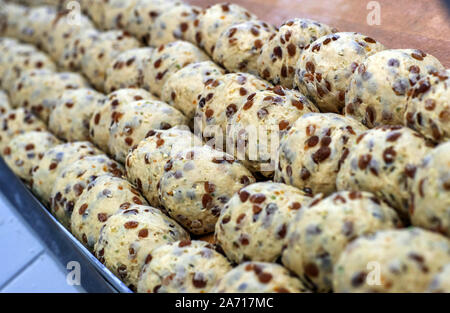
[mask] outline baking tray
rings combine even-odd
[[[72,261],[79,262],[81,269],[81,275],[80,284],[87,292],[102,293],[131,293],[132,291],[114,275],[101,263],[65,228],[58,222],[55,218],[32,193],[25,185],[9,168],[0,156],[0,191],[10,202],[16,210],[39,236],[44,243],[58,259],[65,269],[68,263]]]

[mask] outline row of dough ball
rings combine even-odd
[[[355,33],[340,33],[328,26],[314,21],[302,19],[292,19],[283,24],[278,30],[258,20],[239,6],[216,4],[202,11],[194,23],[199,30],[196,35],[196,42],[210,54],[214,60],[230,71],[237,71],[258,74],[276,84],[280,84],[289,88],[296,86],[306,95],[314,100],[321,111],[336,112],[344,110],[370,127],[386,124],[405,124],[419,131],[427,137],[437,141],[447,140],[449,131],[447,126],[450,113],[446,98],[448,97],[447,84],[448,73],[438,73],[444,69],[437,59],[419,50],[405,49],[387,50],[372,38]],[[211,25],[220,16],[222,20]]]
[[[260,58],[270,59],[273,67],[283,67],[282,72],[289,72],[293,75],[287,80],[293,81],[294,73],[297,77],[295,85],[306,95],[315,101],[318,107],[323,111],[336,112],[342,110],[345,103],[345,111],[370,127],[386,123],[391,124],[402,123],[414,128],[431,139],[441,141],[447,139],[449,110],[446,100],[447,82],[438,82],[447,80],[448,76],[445,72],[439,73],[443,68],[439,61],[419,50],[387,50],[373,39],[356,33],[339,33],[325,25],[310,20],[294,19],[283,24],[267,43],[268,47],[260,53]],[[252,25],[252,21],[248,21],[241,25],[236,23],[245,18],[253,20],[255,18],[239,6],[218,4],[208,8],[199,14],[196,24],[207,24],[212,17],[222,16],[224,20],[212,27],[229,43],[230,37],[238,36],[236,41],[249,42],[246,36],[250,33],[259,35],[260,29],[269,27],[257,21]],[[128,12],[122,2],[105,4],[101,0],[97,12],[108,14],[126,16],[122,11]],[[222,59],[230,60],[246,53],[240,51],[236,52],[227,46],[228,55],[221,52]],[[292,84],[267,76],[268,68],[265,75],[260,73],[262,77],[291,88]],[[165,8],[175,9],[186,5],[176,1],[168,1]],[[135,79],[142,81],[145,70],[141,72],[134,70]],[[144,1],[152,8],[159,6],[159,1]],[[436,86],[431,89],[428,74],[433,75]],[[158,17],[162,11],[148,10]],[[379,68],[383,70],[372,74],[371,68]],[[231,68],[225,64],[226,69],[245,71],[245,69]],[[161,86],[155,85],[157,96]],[[424,100],[422,94],[430,89],[427,95]],[[211,54],[216,62],[224,63]],[[299,64],[296,69],[293,65],[297,60]],[[94,68],[89,63],[87,70]],[[126,8],[131,8],[133,4],[129,3]],[[213,31],[207,34],[214,37]],[[219,39],[213,38],[214,43]]]
[[[427,56],[423,54],[414,53],[414,52],[410,54],[413,55],[409,58],[419,61],[421,61],[420,59],[421,57],[423,61],[423,57],[427,58],[429,56]],[[397,201],[397,203],[396,207],[400,207],[403,211],[405,211],[405,207],[408,207],[409,206],[405,200],[404,201],[405,197],[403,195],[403,199],[400,200],[404,203],[398,204],[399,201]],[[324,150],[325,152],[329,151],[325,148],[327,147],[322,147],[317,151],[316,158],[316,159],[322,155],[324,155]],[[329,40],[327,44],[325,44],[326,41],[322,44],[327,45],[329,44],[329,43],[334,41],[338,42],[340,38],[336,38],[336,35],[333,35],[332,39]],[[394,63],[394,68],[396,64],[400,62],[396,59],[389,59],[389,62]],[[308,173],[309,171],[307,167],[305,171],[303,166],[302,168],[303,172],[304,175],[308,176],[307,172]],[[364,41],[369,43],[373,43],[373,40],[366,38],[364,38]],[[210,113],[215,111],[207,107],[207,110],[205,110],[209,115]],[[122,155],[120,158],[122,161],[124,158],[124,154],[126,154],[127,153],[122,153]],[[292,168],[291,167],[287,167],[287,169],[286,169],[288,172],[292,170]],[[442,76],[438,76],[438,80],[442,80]],[[419,66],[410,66],[410,68],[416,68]],[[419,70],[415,69],[414,72],[420,72],[420,68]],[[432,72],[431,68],[428,72]],[[347,151],[348,150],[343,150],[345,155],[345,151]],[[397,195],[394,194],[394,199]],[[171,97],[173,95],[172,91],[171,93]],[[218,122],[216,122],[212,124],[216,124]],[[326,193],[329,190],[325,190]],[[433,60],[429,61],[432,63]],[[215,114],[213,113],[212,113],[213,116]],[[123,149],[126,151],[126,148]],[[313,157],[312,159],[314,159],[314,154]],[[415,166],[413,163],[412,166]],[[408,164],[406,165],[410,165],[412,164]],[[403,57],[405,57],[404,54]],[[220,121],[219,124],[221,124]],[[402,193],[405,194],[405,192]],[[393,200],[396,201],[396,199]],[[358,73],[360,72],[359,70]],[[217,119],[212,119],[215,120]],[[324,148],[326,149],[321,149]],[[325,155],[326,157],[326,152]],[[401,193],[400,191],[399,194]]]
[[[52,211],[66,227],[68,216],[71,216],[71,230],[80,241],[92,250],[96,242],[100,239],[94,250],[98,258],[130,287],[141,292],[199,292],[212,291],[216,282],[229,276],[242,275],[235,273],[242,271],[241,267],[224,276],[232,268],[227,260],[204,242],[193,242],[192,246],[187,233],[157,210],[149,207],[142,206],[146,201],[132,185],[120,178],[122,171],[119,166],[107,160],[106,156],[94,155],[102,153],[88,142],[75,142],[55,146],[42,153],[42,159],[33,167],[31,184],[34,192],[41,196],[48,183],[54,180],[52,203]],[[248,277],[243,283],[233,287],[224,283],[216,287],[222,292],[225,287],[228,292],[238,291],[255,292],[298,292],[306,290],[298,279],[294,278],[279,265],[258,263],[247,265],[245,272]],[[38,142],[38,138],[32,131],[21,136]],[[184,260],[177,257],[179,248],[183,249]],[[41,131],[42,137],[52,136]],[[122,225],[122,233],[116,231]],[[139,269],[146,264],[141,274]],[[179,243],[169,243],[181,239]],[[266,271],[259,272],[259,267]],[[186,269],[180,271],[180,266]],[[248,269],[255,267],[252,272]]]
[[[400,276],[391,270],[383,275],[383,284],[374,290],[389,291],[425,291],[434,275],[450,260],[450,246],[447,238],[416,229],[415,239],[409,245],[399,239],[392,244],[384,244],[385,240],[374,243],[381,246],[382,251],[377,255],[361,260],[361,254],[353,255],[355,248],[343,250],[346,244],[354,238],[388,228],[397,227],[400,223],[396,213],[369,193],[341,192],[324,199],[320,197],[313,199],[289,186],[271,183],[257,183],[240,190],[225,207],[217,227],[226,230],[217,232],[218,242],[232,261],[237,250],[243,249],[247,259],[267,258],[275,253],[275,259],[281,252],[284,238],[288,238],[282,261],[290,269],[305,280],[303,284],[287,274],[270,283],[279,265],[263,265],[275,268],[270,272],[255,270],[259,283],[273,291],[297,291],[306,290],[305,286],[322,291],[330,290],[330,275],[334,275],[334,289],[338,291],[373,291],[374,286],[366,281],[364,260],[382,262],[381,268],[392,267],[390,255],[404,262],[408,269]],[[131,287],[137,282],[139,291],[171,291],[171,281],[180,275],[184,278],[185,273],[173,273],[176,264],[185,264],[176,257],[172,261],[166,246],[153,250],[160,241],[167,242],[166,232],[158,233],[155,220],[157,215],[172,232],[171,242],[187,236],[184,230],[155,209],[134,205],[146,203],[136,190],[124,180],[114,177],[118,172],[108,174],[91,181],[93,173],[97,173],[105,162],[105,158],[88,156],[65,168],[55,183],[56,190],[69,190],[68,198],[74,193],[81,192],[81,197],[76,201],[72,216],[72,231],[87,245],[91,236],[100,238],[94,250],[100,259]],[[204,251],[201,256],[208,259],[213,255],[212,270],[207,273],[191,273],[193,290],[176,280],[178,291],[196,290],[209,287],[208,282],[213,281],[225,273],[225,269],[229,266],[225,258],[212,251]],[[244,264],[224,277],[217,288],[221,291],[245,291],[249,282],[236,279],[245,266],[244,274],[252,265]],[[252,203],[253,218],[245,216],[241,202]],[[398,234],[393,232],[393,238],[404,237],[409,240],[411,230],[405,230]],[[164,280],[158,275],[145,276],[149,270],[167,273]],[[282,241],[278,244],[267,240],[267,232]],[[364,256],[370,251],[377,251],[363,245],[360,249]],[[144,245],[149,230],[156,236]],[[159,249],[171,262],[161,260],[158,253]],[[413,276],[416,283],[414,289],[407,282]],[[225,243],[233,243],[230,248],[220,240],[220,236],[225,236]],[[146,263],[139,280],[139,265]],[[385,232],[376,233],[374,238],[385,236]],[[293,220],[291,211],[300,211]],[[363,242],[371,237],[357,239],[358,243]],[[88,183],[85,192],[83,182],[86,178]],[[99,231],[104,221],[108,221],[102,231]],[[105,207],[111,208],[111,212],[103,212]],[[114,215],[113,208],[121,212]],[[92,170],[94,164],[99,165],[97,169]],[[59,184],[69,181],[70,185]],[[338,279],[333,271],[339,272]],[[216,262],[223,265],[214,267]],[[87,238],[85,231],[91,232]],[[291,225],[285,224],[292,219]],[[388,279],[392,274],[396,278]]]
[[[185,243],[189,243],[189,234],[159,210],[146,206],[147,202],[134,187],[124,179],[124,169],[117,163],[111,160],[89,142],[77,142],[62,144],[52,135],[45,131],[32,131],[16,136],[4,150],[3,156],[6,162],[18,175],[29,183],[33,191],[46,204],[50,204],[53,214],[84,244],[90,249],[95,251],[99,259],[129,286],[135,291],[138,284],[138,276],[143,265],[150,262],[149,252],[158,246],[179,240]],[[209,247],[197,252],[205,259],[202,263],[189,268],[193,277],[185,277],[186,282],[192,285],[190,291],[208,291],[221,276],[232,267],[225,258]],[[7,119],[15,122],[14,113],[6,112]],[[8,99],[3,95],[1,99],[7,109]],[[156,279],[151,275],[147,275],[141,280]],[[120,224],[124,227],[122,232],[116,232]],[[206,243],[198,242],[199,248],[207,245]],[[12,154],[16,160],[9,159]],[[25,153],[23,160],[19,158]],[[157,290],[156,285],[151,290]],[[51,198],[46,197],[50,192]],[[218,263],[217,269],[214,263]],[[211,269],[207,268],[210,263]]]

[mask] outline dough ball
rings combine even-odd
[[[363,235],[371,234],[380,230],[389,229],[401,226],[400,219],[394,210],[379,200],[372,193],[355,191],[345,191],[335,193],[324,199],[320,194],[311,203],[309,207],[299,210],[289,226],[287,238],[287,247],[283,253],[282,261],[284,265],[298,275],[303,281],[308,282],[310,289],[322,292],[328,292],[332,290],[333,267],[342,252],[351,241]]]
[[[215,235],[217,244],[221,247],[229,259],[238,264],[248,260],[274,262],[281,256],[282,250],[286,243],[286,237],[289,227],[289,223],[298,211],[304,209],[311,202],[311,198],[296,188],[284,184],[269,182],[262,182],[249,185],[236,192],[224,207],[217,223]]]
[[[336,177],[341,167],[343,160],[347,157],[349,150],[359,133],[367,130],[363,125],[353,119],[332,113],[312,113],[306,114],[299,118],[281,140],[279,148],[279,163],[275,172],[275,181],[282,182],[299,188],[310,194],[324,193],[326,195],[336,191]]]
[[[231,197],[235,193],[245,186],[254,182],[255,180],[251,173],[231,156],[205,146],[186,149],[179,153],[164,165],[164,173],[160,181],[158,190],[161,203],[172,217],[194,234],[205,234],[213,232],[218,218],[222,209]]]
[[[361,34],[348,32],[344,32],[323,36],[305,47],[296,65],[294,85],[297,86],[302,93],[314,100],[321,111],[338,113],[343,110],[345,103],[345,93],[347,89],[351,78],[356,69],[367,57],[385,49],[383,45],[371,38]]]
[[[389,292],[394,293],[425,292],[430,284],[433,278],[444,266],[450,262],[450,242],[447,238],[431,232],[417,228],[408,228],[400,230],[387,230],[378,232],[373,235],[357,239],[348,245],[341,255],[334,269],[333,285],[336,292]]]

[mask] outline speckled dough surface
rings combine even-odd
[[[134,6],[132,11],[128,16],[124,16],[124,26],[126,30],[141,40],[145,45],[150,45],[150,34],[152,27],[159,16],[173,8],[175,6],[184,4],[180,1],[176,0],[138,0]]]
[[[285,268],[280,265],[275,263],[253,262],[246,262],[236,267],[227,273],[214,288],[211,292],[220,293],[295,293],[308,292],[301,281],[291,275]]]
[[[139,279],[138,286],[138,292],[147,293],[208,293],[214,286],[232,267],[225,257],[215,251],[212,245],[202,241],[196,241],[184,240],[163,245],[155,249],[151,253],[151,257],[149,263],[144,266]]]
[[[59,138],[69,141],[82,141],[89,140],[89,124],[94,111],[102,106],[105,100],[105,96],[92,89],[86,88],[79,88],[81,89],[67,90],[62,93],[57,100],[55,105],[50,115],[48,124],[51,131]]]
[[[11,110],[6,113],[8,114],[0,115],[0,155],[2,155],[4,149],[9,142],[11,140],[16,136],[24,133],[30,131],[46,131],[47,128],[44,122],[43,122],[27,110],[23,108],[18,108],[20,109]]]
[[[247,72],[254,75],[258,75],[257,60],[261,52],[263,45],[276,31],[275,27],[259,20],[254,20],[232,25],[223,31],[216,42],[213,54],[213,58],[217,63],[222,64],[225,68],[231,72]]]
[[[192,6],[188,4],[178,3],[164,11],[157,17],[151,27],[150,34],[150,44],[154,46],[165,44],[178,40],[184,40],[195,44],[195,32],[193,23],[197,16],[200,12],[201,8],[196,6]]]
[[[420,50],[404,49],[395,49],[382,51],[370,56],[357,67],[350,81],[346,95],[346,101],[345,113],[352,116],[367,126],[371,128],[376,126],[389,124],[394,125],[402,124],[406,106],[406,99],[412,87],[419,87],[418,81],[429,73],[434,72],[443,68],[439,61],[431,55],[428,55]]]
[[[286,243],[286,236],[290,222],[298,211],[305,208],[311,202],[311,198],[296,188],[284,184],[268,182],[261,182],[244,187],[231,197],[230,201],[225,205],[217,222],[215,235],[217,244],[221,246],[228,258],[237,263],[250,260],[257,261],[275,262],[280,255],[283,247]]]
[[[40,6],[32,9],[26,9],[25,14],[20,20],[19,24],[20,26],[20,32],[17,38],[18,38],[24,42],[27,42],[35,45],[39,48],[41,48],[42,42],[46,37],[48,33],[52,26],[51,22],[57,15],[57,11],[55,7],[49,6]]]
[[[105,32],[99,34],[97,41],[93,41],[91,45],[87,47],[81,59],[81,67],[82,71],[93,85],[99,90],[104,90],[104,86],[106,75],[106,70],[113,60],[122,52],[131,49],[137,48],[141,45],[134,37],[123,31],[114,30]]]
[[[99,238],[101,229],[112,215],[127,209],[132,205],[146,205],[147,202],[134,187],[127,181],[121,178],[105,175],[99,177],[88,185],[86,189],[77,200],[71,218],[71,230],[73,235],[92,251]]]
[[[245,165],[253,171],[261,172],[266,176],[272,176],[275,169],[276,156],[279,145],[279,140],[303,114],[313,112],[318,112],[318,109],[304,96],[300,93],[294,90],[286,89],[279,85],[264,91],[259,91],[248,96],[246,101],[229,120],[228,137],[229,142],[233,143],[235,147],[235,155],[238,159],[242,159],[245,152]],[[255,135],[257,136],[256,141],[251,138]]]
[[[4,60],[6,63],[4,64],[7,69],[4,73],[2,79],[2,88],[7,91],[12,92],[15,81],[20,78],[21,75],[29,70],[38,69],[47,69],[50,71],[56,71],[56,67],[52,60],[44,53],[34,49],[27,45],[17,45],[16,47],[11,49]]]
[[[311,194],[322,193],[328,195],[336,190],[336,177],[343,161],[349,153],[349,149],[352,145],[358,134],[366,130],[364,126],[353,119],[332,113],[313,113],[304,115],[295,122],[293,126],[281,140],[279,151],[279,163],[275,172],[275,181],[283,182],[297,187]]]
[[[198,96],[211,81],[218,78],[224,74],[224,70],[213,62],[211,61],[203,61],[205,62],[192,63],[181,69],[172,75],[170,79],[166,81],[163,87],[161,95],[161,99],[182,112],[189,120],[193,119],[198,105]]]
[[[416,171],[416,167],[430,150],[425,141],[419,134],[407,128],[399,126],[390,126],[386,125],[369,130],[359,135],[355,143],[350,147],[348,156],[343,163],[337,177],[336,183],[338,190],[358,190],[371,192],[381,199],[386,201],[404,217],[408,214],[409,196],[408,192]]]
[[[409,212],[411,219],[413,225],[436,231],[446,235],[450,238],[450,142],[446,142],[438,146],[425,156],[417,170],[411,189],[411,204]]]
[[[95,253],[97,257],[104,264],[127,285],[134,289],[136,288],[139,274],[144,264],[150,260],[152,251],[159,246],[173,242],[189,239],[189,234],[173,220],[163,214],[160,210],[146,206],[133,205],[128,209],[110,217],[101,232],[99,240],[95,247]]]
[[[29,109],[45,122],[47,122],[52,109],[57,102],[58,97],[66,90],[89,87],[84,78],[80,74],[69,72],[62,72],[56,73],[45,70],[32,70],[26,72],[15,82],[11,92],[10,91],[12,107],[17,107],[21,106],[27,109]]]
[[[216,222],[221,210],[235,192],[245,186],[254,182],[255,180],[251,173],[241,164],[228,155],[205,146],[184,150],[164,165],[165,172],[160,181],[159,189],[159,195],[161,203],[172,217],[194,234],[206,234],[214,231]]]
[[[64,52],[78,34],[90,29],[94,29],[94,26],[88,17],[82,14],[79,15],[75,24],[73,21],[73,14],[69,10],[59,12],[51,22],[51,26],[45,39],[42,43],[43,49],[49,53],[53,60],[59,61],[63,56]],[[71,68],[65,68],[68,70]]]
[[[195,38],[197,44],[205,49],[209,55],[213,55],[215,46],[222,32],[226,30],[229,26],[246,21],[257,19],[256,17],[244,8],[235,4],[223,3],[219,3],[210,6],[202,11],[194,23],[196,30]]]
[[[191,133],[188,129],[180,129],[176,127],[166,130],[150,130],[146,138],[139,143],[138,146],[129,153],[125,162],[126,166],[128,179],[134,183],[148,200],[153,207],[160,207],[158,188],[159,182],[164,173],[164,167],[169,160],[180,151],[197,146],[202,146],[202,141]]]
[[[445,142],[450,140],[450,70],[437,72],[424,78],[415,85],[409,95],[405,113],[403,118],[406,125],[416,130],[429,139],[438,142]]]
[[[124,176],[125,172],[122,166],[116,162],[110,159],[105,155],[96,155],[81,159],[67,166],[58,176],[55,181],[51,194],[51,211],[61,223],[66,227],[70,227],[70,218],[76,202],[87,186],[98,177],[102,175],[108,175],[118,177]]]
[[[195,121],[202,132],[209,127],[220,126],[224,135],[229,120],[247,100],[250,95],[259,91],[265,90],[272,85],[252,74],[238,73],[230,73],[208,82],[203,91],[198,97],[199,100],[198,109],[196,113]]]
[[[450,293],[450,263],[449,263],[433,278],[431,283],[427,291],[429,292],[440,293]]]
[[[62,68],[73,71],[77,71],[81,70],[82,59],[88,48],[100,40],[100,34],[102,33],[95,29],[88,29],[74,35],[72,39],[67,41],[65,45],[61,56],[58,60],[58,63]]]
[[[102,154],[102,152],[89,142],[83,141],[85,142],[77,142],[61,144],[53,147],[45,151],[41,160],[33,167],[31,172],[32,178],[32,184],[31,184],[33,193],[45,204],[49,204],[51,194],[55,181],[61,172],[68,166],[76,161],[85,157]]]
[[[385,229],[389,229],[401,226],[400,220],[394,210],[379,200],[372,193],[353,191],[336,192],[324,199],[320,196],[315,197],[309,208],[301,209],[289,225],[287,247],[283,253],[282,261],[285,266],[307,282],[311,289],[322,292],[328,292],[332,290],[333,267],[341,253],[349,242],[358,237]]]
[[[384,50],[384,46],[373,39],[364,35],[356,33],[345,32],[327,35],[320,38],[306,46],[299,59],[296,66],[294,84],[307,96],[313,99],[319,108],[324,112],[341,112],[345,104],[345,93],[352,75],[356,69],[367,57],[380,51]]]
[[[120,89],[108,95],[104,104],[93,113],[89,126],[90,139],[101,149],[106,152],[108,151],[109,129],[112,123],[123,109],[131,102],[142,100],[157,100],[150,93],[142,89]]]
[[[144,70],[149,62],[154,51],[154,48],[137,48],[135,49],[131,49],[121,53],[111,62],[106,72],[105,90],[108,92],[112,92],[118,89],[127,88],[141,88],[149,90],[149,87],[144,85]]]
[[[261,49],[261,53],[257,61],[257,67],[260,76],[276,84],[280,84],[287,88],[292,88],[295,74],[295,69],[297,61],[305,48],[311,43],[321,37],[337,31],[327,25],[313,20],[296,18],[287,21],[281,26],[276,34],[264,41]]]
[[[31,169],[41,160],[43,155],[46,150],[60,143],[58,139],[48,132],[44,132],[30,131],[14,137],[3,150],[3,157],[5,162],[16,175],[29,183],[31,179]]]
[[[417,228],[408,228],[401,230],[393,230],[381,231],[372,236],[359,238],[349,244],[340,257],[334,269],[333,287],[336,292],[425,292],[433,278],[444,266],[450,262],[450,241],[443,236]]]
[[[115,159],[124,162],[130,149],[146,137],[149,131],[157,129],[168,129],[174,126],[181,125],[186,125],[187,121],[186,117],[176,109],[163,102],[154,100],[142,100],[128,104],[122,114],[116,118],[110,128],[110,135],[108,144],[110,153],[114,156]]]
[[[7,93],[2,90],[0,90],[0,117],[5,114],[7,113],[7,111],[11,110],[11,107],[9,103],[9,99]],[[0,140],[1,142],[1,138]]]
[[[160,97],[162,88],[166,82],[170,79],[171,75],[191,63],[206,61],[211,60],[204,52],[194,45],[185,41],[176,41],[158,47],[154,52],[148,65],[144,71],[144,84],[146,84],[154,95]]]

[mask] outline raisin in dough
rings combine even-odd
[[[370,128],[381,125],[398,125],[403,123],[403,116],[405,112],[407,95],[408,95],[412,87],[419,86],[418,81],[429,73],[435,72],[443,67],[437,59],[419,50],[405,49],[394,49],[379,52],[370,56],[358,66],[350,80],[346,97],[346,101],[345,113],[360,121],[365,125]]]
[[[348,87],[351,77],[360,63],[364,62],[367,57],[385,49],[384,46],[378,42],[371,38],[357,33],[344,32],[327,35],[320,38],[305,47],[296,64],[294,85],[307,96],[314,100],[321,111],[326,112],[332,112],[336,113],[341,112],[345,104],[345,92]]]
[[[132,12],[128,16],[124,16],[124,21],[125,29],[140,40],[146,45],[150,45],[150,34],[152,27],[159,16],[172,9],[173,7],[182,5],[183,3],[177,0],[138,0],[134,7]]]
[[[355,191],[343,191],[335,193],[324,199],[320,195],[315,198],[308,208],[300,210],[289,226],[287,238],[287,247],[283,253],[282,261],[284,265],[295,273],[302,279],[307,282],[311,289],[323,292],[332,291],[333,266],[348,243],[360,236],[374,233],[379,230],[390,229],[401,226],[400,219],[394,210],[379,200],[371,193]]]
[[[207,53],[212,56],[217,42],[221,34],[231,25],[251,20],[256,20],[256,17],[244,8],[235,4],[223,3],[219,3],[210,6],[201,12],[194,23],[196,30],[195,38],[198,45],[204,48]]]
[[[296,188],[284,184],[269,182],[254,183],[243,188],[233,195],[223,209],[216,225],[215,238],[229,259],[236,263],[241,263],[249,260],[256,261],[275,262],[281,254],[283,247],[286,243],[286,237],[289,227],[289,223],[298,211],[305,208],[311,202],[311,198]]]
[[[450,263],[449,263],[437,274],[436,274],[431,283],[427,291],[429,292],[440,293],[450,293]]]
[[[304,96],[300,93],[294,90],[285,89],[279,85],[264,91],[259,91],[249,96],[247,100],[229,120],[229,129],[228,138],[235,148],[235,154],[238,159],[245,159],[245,165],[250,169],[254,171],[261,172],[265,176],[272,176],[275,169],[280,137],[288,131],[296,121],[304,114],[312,112],[318,112],[317,108]],[[256,134],[256,140],[253,138]]]
[[[47,129],[45,123],[40,120],[29,111],[23,108],[18,108],[20,109],[11,110],[6,113],[8,114],[0,115],[0,156],[3,152],[3,150],[10,141],[16,136],[24,133],[30,131],[46,131]]]
[[[165,172],[161,178],[158,190],[161,203],[172,217],[194,234],[205,234],[213,232],[221,210],[235,192],[255,181],[251,173],[231,156],[205,146],[186,149],[179,153],[164,165]]]
[[[89,184],[86,190],[84,191],[76,202],[73,213],[71,217],[71,230],[73,235],[81,242],[92,251],[99,238],[101,229],[112,215],[127,209],[133,204],[142,205],[146,205],[147,201],[143,198],[133,185],[124,179],[105,175],[98,178]]]
[[[342,253],[334,269],[333,285],[336,292],[390,292],[394,293],[403,292],[425,292],[430,284],[433,278],[444,266],[450,262],[450,241],[441,235],[417,228],[412,227],[406,229],[381,231],[371,236],[362,237],[350,243]]]
[[[275,263],[255,262],[246,262],[236,267],[227,273],[213,289],[211,292],[220,293],[296,293],[309,292],[307,290],[301,281],[291,275],[287,269],[280,265]]]
[[[165,215],[160,210],[147,206],[133,205],[128,209],[120,212],[110,217],[101,231],[99,240],[95,246],[95,254],[97,258],[127,285],[133,289],[137,286],[139,274],[144,264],[151,259],[151,252],[161,245],[177,241],[189,239],[189,234],[173,220]]]
[[[323,36],[336,32],[336,30],[325,24],[313,20],[296,18],[287,21],[281,26],[276,34],[264,41],[261,49],[261,53],[257,60],[257,68],[260,76],[276,84],[280,84],[287,88],[292,88],[294,80],[296,63],[305,48],[311,43]]]
[[[195,241],[185,240],[176,242],[165,244],[153,250],[148,264],[144,265],[138,283],[137,290],[141,293],[208,293],[214,286],[226,273],[232,269],[231,265],[224,256],[215,251],[212,245],[202,241]]]
[[[135,49],[131,49],[121,53],[111,62],[106,72],[105,90],[108,92],[113,92],[116,90],[126,88],[141,88],[149,90],[149,87],[144,85],[144,71],[150,61],[152,55],[154,50],[153,48],[137,48]]]
[[[450,237],[450,142],[446,142],[438,146],[425,156],[417,169],[411,189],[411,204],[409,212],[411,219],[413,225],[439,232]]]
[[[48,132],[30,131],[31,132],[26,132],[13,138],[3,150],[3,157],[5,162],[15,174],[28,183],[31,181],[31,169],[36,165],[37,165],[42,158],[45,152],[52,147],[59,144],[58,139]]]
[[[8,112],[11,108],[9,103],[9,99],[7,94],[2,90],[0,90],[0,117]]]
[[[81,59],[81,69],[84,75],[88,78],[92,85],[96,87],[99,90],[104,90],[104,86],[106,75],[106,70],[113,60],[122,52],[131,49],[137,48],[141,45],[136,39],[124,31],[113,30],[102,33],[98,36],[98,40],[93,42],[86,50]]]
[[[170,79],[166,81],[163,87],[161,95],[161,99],[182,112],[189,120],[193,119],[196,111],[199,99],[198,96],[211,81],[218,78],[226,72],[212,61],[205,61],[190,64],[173,74]]]
[[[90,139],[102,150],[106,152],[108,151],[109,129],[114,120],[121,114],[119,110],[126,109],[127,105],[135,101],[144,100],[157,100],[150,93],[142,89],[120,89],[108,95],[103,105],[99,108],[95,110],[90,121],[89,128]]]
[[[90,120],[95,110],[100,108],[103,104],[105,100],[105,96],[92,89],[86,88],[79,88],[81,89],[69,90],[64,91],[58,98],[49,118],[49,129],[59,138],[69,141],[84,141],[89,140],[89,126]]]
[[[423,158],[430,150],[425,140],[417,133],[405,127],[385,125],[369,130],[359,135],[357,139],[349,149],[349,153],[337,175],[336,185],[338,190],[358,190],[371,192],[391,205],[403,217],[407,217],[409,204],[409,190],[417,167]]]
[[[53,147],[44,152],[42,159],[33,167],[31,172],[32,178],[32,191],[45,205],[49,205],[52,190],[56,179],[65,168],[80,159],[90,156],[103,154],[102,152],[89,142],[83,141],[85,142],[77,142],[61,144]]]
[[[149,131],[153,129],[168,129],[174,126],[181,125],[186,125],[187,121],[186,117],[180,112],[174,108],[163,102],[154,100],[142,100],[128,104],[122,115],[114,121],[110,128],[110,135],[108,144],[110,153],[120,162],[124,162],[128,154],[130,148],[136,145],[145,138]]]
[[[403,118],[405,125],[416,130],[429,139],[438,142],[445,142],[450,140],[450,70],[436,72],[424,78],[416,84],[409,94],[405,113]]]
[[[182,129],[175,127],[167,130],[150,130],[145,139],[140,142],[134,150],[133,148],[128,155],[126,161],[127,176],[130,181],[134,183],[148,200],[151,205],[155,207],[161,207],[158,191],[159,182],[164,173],[164,167],[169,160],[179,152],[185,149],[203,145],[201,139],[195,136],[187,129]]]
[[[75,24],[73,20],[73,13],[69,10],[59,12],[52,21],[52,26],[48,32],[48,35],[42,43],[44,50],[51,56],[53,60],[60,61],[67,48],[75,38],[83,31],[94,29],[94,26],[88,17],[80,13],[79,13]],[[71,70],[68,66],[65,70]]]
[[[220,127],[220,131],[225,135],[228,122],[241,106],[243,106],[249,96],[259,91],[265,90],[271,86],[269,83],[253,75],[244,73],[230,73],[208,82],[203,91],[198,97],[199,101],[195,119],[196,126],[203,132],[209,128]]]
[[[122,166],[116,162],[110,159],[105,155],[97,155],[83,158],[65,167],[63,171],[56,178],[52,189],[50,201],[51,211],[62,224],[66,227],[70,227],[70,221],[73,210],[77,200],[88,185],[98,177],[104,175],[119,177],[125,176],[125,172]]]
[[[326,196],[336,190],[336,179],[337,173],[340,169],[342,161],[346,158],[352,145],[358,134],[366,130],[364,126],[351,118],[332,113],[313,113],[306,114],[299,118],[285,136],[281,139],[279,151],[279,163],[275,172],[275,181],[281,182],[295,186],[311,194],[324,193]]]
[[[276,33],[275,27],[259,20],[254,20],[232,25],[223,31],[216,42],[213,54],[213,60],[222,65],[231,72],[247,72],[254,75],[258,75],[257,61],[264,43],[272,36]]]
[[[37,50],[30,49],[30,47],[25,46],[21,50],[19,45],[17,49],[12,49],[11,53],[9,53],[6,61],[8,68],[4,74],[2,81],[3,81],[2,86],[4,90],[11,92],[15,82],[21,75],[29,70],[38,69],[47,69],[50,71],[56,71],[56,66],[49,56],[44,53]]]
[[[202,51],[191,43],[183,41],[176,41],[158,47],[152,55],[150,61],[144,71],[144,82],[149,88],[150,92],[159,97],[161,96],[161,90],[164,85],[171,77],[176,72],[191,63],[200,62],[209,60],[209,57]]]
[[[29,109],[45,122],[47,123],[50,115],[51,111],[57,102],[60,95],[66,90],[84,88],[88,87],[88,85],[84,78],[79,74],[70,72],[63,72],[55,73],[48,70],[32,70],[26,72],[15,82],[11,93],[10,91],[12,107],[22,107]]]
[[[188,41],[195,44],[195,32],[193,22],[197,17],[201,10],[199,7],[182,3],[178,3],[164,11],[157,17],[151,27],[149,40],[151,45],[156,46],[169,43],[178,40]]]

